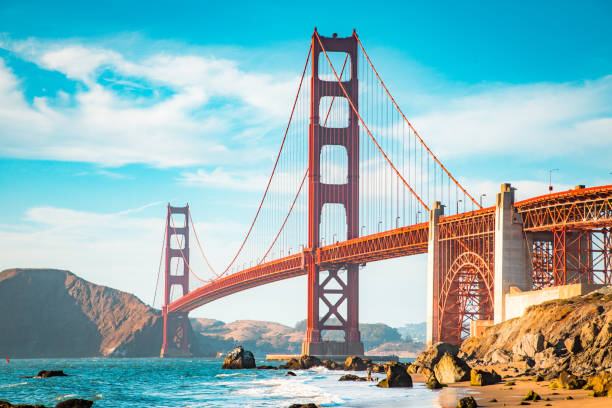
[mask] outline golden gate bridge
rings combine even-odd
[[[258,208],[239,248],[223,269],[213,268],[194,227],[189,207],[168,207],[162,251],[165,255],[164,314],[162,356],[189,355],[188,313],[205,304],[243,290],[302,275],[308,275],[308,317],[302,353],[314,355],[363,355],[359,329],[359,266],[386,259],[428,253],[427,342],[445,341],[458,344],[469,334],[471,321],[503,321],[506,315],[504,297],[513,286],[525,291],[580,282],[612,285],[612,186],[574,189],[515,202],[513,186],[502,184],[495,206],[484,208],[438,159],[401,110],[379,74],[355,30],[350,37],[322,37],[315,28],[276,159]],[[190,231],[208,270],[196,272],[190,263]],[[344,332],[344,342],[325,341],[322,333],[332,330]],[[190,289],[190,275],[202,285]]]

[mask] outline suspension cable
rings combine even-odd
[[[355,31],[354,35],[360,47],[373,71],[389,97],[394,105],[410,128],[421,143],[433,158],[453,181],[470,199],[480,209],[484,208],[463,188],[463,187],[452,175],[429,148],[420,136],[416,129],[412,125],[398,105],[393,97],[382,80],[365,50],[363,45],[360,40],[358,36]]]
[[[378,142],[373,135],[356,108],[353,103],[332,64],[319,36],[317,31],[314,31],[320,46],[338,82],[338,83],[350,105],[364,127],[371,139],[375,144],[379,151],[397,175],[425,209],[430,212],[429,208],[421,199],[407,182],[380,146]]]

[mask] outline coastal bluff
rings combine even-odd
[[[0,339],[0,349],[3,353],[2,358],[58,358],[106,356],[111,357],[140,357],[157,356],[161,347],[161,333],[163,321],[160,311],[146,305],[134,295],[107,287],[94,284],[78,277],[69,271],[53,269],[8,269],[0,273],[0,326],[4,332]]]

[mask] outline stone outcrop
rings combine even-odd
[[[304,404],[293,404],[288,407],[290,408],[319,408],[319,405],[318,405],[314,403],[308,403]]]
[[[612,372],[601,372],[596,375],[590,377],[585,387],[587,389],[592,390],[595,397],[603,397],[605,396],[612,397]]]
[[[344,364],[344,366],[345,370],[350,371],[365,371],[367,367],[366,363],[359,357],[357,356],[349,356],[346,360]]]
[[[68,376],[62,371],[64,370],[42,370],[34,377],[37,378],[42,378],[59,377],[63,377]]]
[[[546,378],[556,378],[564,370],[578,377],[589,377],[602,370],[612,369],[612,287],[605,287],[592,293],[568,299],[555,300],[529,307],[522,316],[485,329],[483,335],[466,339],[461,346],[461,353],[471,365],[487,365],[520,361],[525,361],[533,373],[542,375]]]
[[[458,401],[457,408],[474,408],[478,407],[476,400],[471,396],[466,397],[462,398]]]
[[[552,388],[562,388],[571,390],[580,389],[586,385],[587,381],[566,371],[561,371],[557,379],[551,381],[550,386]]]
[[[107,356],[112,357],[145,357],[160,356],[163,323],[160,311],[147,306],[134,295],[104,286],[96,285],[80,278],[68,271],[52,269],[11,269],[0,272],[0,310],[12,312],[0,314],[0,326],[5,332],[0,338],[0,349],[3,357],[18,358],[66,358]]]
[[[515,357],[515,360],[524,357],[534,357],[536,353],[538,353],[544,350],[544,336],[540,333],[536,333],[534,334],[526,334],[519,338],[517,342],[513,345],[512,350]]]
[[[435,376],[431,375],[427,380],[426,384],[428,389],[439,389],[443,387],[443,385],[437,380]]]
[[[501,382],[501,377],[498,373],[493,370],[489,371],[476,369],[472,369],[470,375],[470,384],[473,386],[483,386],[495,384]]]
[[[290,369],[292,370],[309,369],[313,367],[322,366],[323,364],[321,360],[316,357],[307,355],[303,355],[298,358],[292,358],[286,361],[284,368]]]
[[[339,378],[339,381],[370,381],[365,377],[360,377],[356,375],[352,374],[345,374]]]
[[[435,376],[441,383],[446,384],[469,380],[471,368],[462,359],[450,354],[445,354],[438,362],[433,369]]]
[[[376,386],[384,388],[403,387],[412,387],[412,380],[411,376],[407,372],[406,366],[400,363],[394,362],[386,365],[386,372],[387,378],[380,381]]]
[[[424,367],[432,371],[434,367],[445,354],[457,356],[459,350],[458,346],[446,343],[439,342],[430,346],[418,356],[412,364],[411,372],[417,373],[421,373]]]
[[[252,352],[244,350],[242,346],[238,346],[226,355],[224,362],[221,369],[249,369],[256,368],[255,359]]]

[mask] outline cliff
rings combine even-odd
[[[522,316],[488,328],[484,332],[482,336],[469,338],[461,345],[462,355],[477,364],[503,364],[515,361],[526,361],[535,371],[546,373],[565,369],[578,374],[590,374],[602,369],[612,368],[612,287],[605,287],[590,294],[567,299],[550,301],[529,307]]]
[[[134,295],[110,288],[93,284],[80,278],[68,271],[49,269],[9,269],[0,273],[0,326],[3,331],[0,342],[1,357],[20,358],[59,357],[125,356],[134,357],[159,356],[161,345],[162,320],[160,311],[147,306]]]

